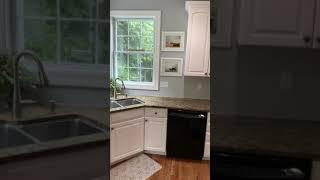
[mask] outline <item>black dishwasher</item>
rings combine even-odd
[[[207,113],[203,112],[188,111],[182,110],[178,110],[168,109],[167,135],[166,154],[169,158],[170,157],[199,160],[203,158],[205,138],[206,133]]]
[[[218,152],[214,152],[212,158],[213,164],[214,164],[213,168],[212,179],[217,180],[310,180],[311,168],[311,160],[305,159],[298,159],[294,158],[260,155],[244,154],[234,153]]]

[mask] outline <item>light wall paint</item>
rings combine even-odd
[[[110,9],[113,10],[161,10],[162,14],[161,31],[182,31],[187,32],[187,13],[185,9],[185,0],[110,0]],[[128,90],[128,94],[133,95],[161,96],[170,97],[188,98],[203,99],[210,99],[210,78],[179,77],[160,77],[160,81],[168,82],[168,87],[160,87],[159,91],[132,90]],[[185,52],[161,52],[159,57],[174,57],[185,58]],[[197,88],[193,88],[194,85]]]

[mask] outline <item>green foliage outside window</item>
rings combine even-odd
[[[107,28],[106,14],[107,0],[102,0],[98,1],[94,0],[58,0],[44,0],[24,0],[23,14],[24,26],[24,48],[32,50],[39,54],[43,61],[55,63],[74,63],[97,64],[106,64],[109,59],[108,50],[108,40],[107,36],[109,36]]]
[[[116,51],[117,73],[120,78],[126,81],[145,82],[152,82],[153,67],[154,39],[154,21],[149,19],[116,19]]]

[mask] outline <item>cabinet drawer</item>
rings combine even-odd
[[[162,118],[167,118],[167,109],[165,108],[145,108],[145,117],[149,117]]]
[[[144,116],[144,108],[139,108],[140,109],[123,110],[125,111],[115,112],[110,114],[110,116],[111,124],[120,123],[126,121],[141,118],[145,117]]]

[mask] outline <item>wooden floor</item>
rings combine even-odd
[[[168,158],[164,156],[154,155],[147,155],[159,163],[162,167],[162,169],[156,173],[151,177],[147,180],[210,180],[210,161],[201,161],[187,160],[183,160],[172,158]]]

